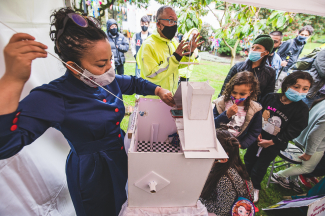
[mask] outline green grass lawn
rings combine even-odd
[[[264,179],[262,183],[262,188],[263,188],[260,192],[260,200],[257,205],[260,210],[261,211],[255,215],[261,216],[264,215],[274,215],[278,216],[283,215],[289,216],[294,215],[299,215],[299,211],[295,210],[282,210],[262,211],[261,209],[269,206],[281,201],[283,196],[293,195],[297,194],[293,190],[289,190],[285,189],[278,185],[274,184],[270,184],[269,188],[266,188],[267,178],[269,174],[270,168],[269,168],[268,172]],[[209,84],[215,89],[215,93],[212,99],[216,99],[218,95],[223,84],[225,78],[228,73],[230,68],[229,64],[224,64],[206,61],[202,61],[202,63],[208,63],[212,65],[195,66],[192,74],[191,81],[198,81],[200,82],[209,81]],[[135,75],[135,63],[125,63],[125,75]],[[135,97],[134,95],[130,96],[124,95],[123,98],[127,103],[134,105]],[[121,128],[126,131],[128,123],[129,116],[125,116],[121,124]],[[130,52],[128,52],[126,58],[127,56],[127,61],[134,61],[134,58],[132,57]],[[240,152],[242,160],[245,153],[245,150],[241,150]],[[280,160],[279,156],[276,160]]]

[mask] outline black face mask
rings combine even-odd
[[[164,29],[162,30],[161,31],[164,36],[168,39],[170,40],[173,39],[174,35],[175,36],[177,29],[177,25],[172,25],[174,26],[164,26]]]
[[[270,53],[275,53],[275,51],[279,48],[277,47],[278,48],[273,48],[272,52]]]
[[[109,30],[110,32],[113,36],[117,35],[117,28],[114,28]]]
[[[141,26],[142,31],[146,32],[148,29],[148,27],[146,26]]]

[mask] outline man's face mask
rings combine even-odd
[[[84,69],[83,75],[87,76],[86,77],[82,76],[81,75],[80,80],[86,84],[91,87],[97,87],[97,85],[93,83],[88,79],[90,79],[94,81],[100,85],[103,86],[109,85],[110,83],[114,81],[115,77],[115,72],[113,67],[111,67],[108,71],[103,74],[99,75],[95,75],[90,72],[86,69]],[[87,77],[89,78],[86,78]]]
[[[148,29],[148,26],[143,26],[145,25],[141,26],[141,28],[145,33]]]
[[[117,28],[113,28],[109,30],[110,32],[113,36],[117,35]]]
[[[177,31],[177,25],[170,26],[166,26],[160,23],[160,24],[164,26],[164,29],[160,31],[162,32],[162,33],[167,39],[172,40],[175,35]]]

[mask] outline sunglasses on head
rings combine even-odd
[[[79,14],[75,13],[71,13],[67,14],[63,22],[63,26],[58,32],[56,39],[56,46],[60,53],[59,47],[58,49],[58,44],[57,44],[60,37],[63,34],[67,21],[70,19],[77,25],[81,27],[86,28],[89,26],[88,20],[90,20],[96,27],[100,29],[101,27],[99,20],[96,19],[96,18],[88,16],[83,16]]]

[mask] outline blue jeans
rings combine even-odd
[[[142,70],[138,69],[138,66],[136,62],[135,75],[138,79],[140,76],[140,71]]]

